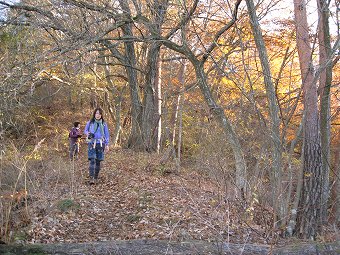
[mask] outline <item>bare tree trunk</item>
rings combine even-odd
[[[156,102],[158,96],[155,93],[155,86],[157,83],[158,76],[159,60],[160,44],[156,42],[151,44],[153,45],[149,49],[147,65],[148,69],[146,76],[146,82],[144,92],[144,99],[143,106],[144,106],[142,122],[143,137],[145,149],[148,151],[155,151],[154,144],[154,140],[155,136],[153,134],[157,125],[158,119],[157,113]]]
[[[155,136],[155,132],[158,125],[160,116],[157,112],[158,111],[157,106],[158,95],[156,93],[156,89],[158,81],[159,73],[159,59],[161,42],[157,41],[153,41],[148,51],[147,62],[146,82],[144,88],[143,116],[142,121],[142,132],[145,149],[148,151],[152,151],[156,150],[156,144],[157,136]],[[153,14],[153,19],[150,25],[150,34],[161,34],[161,26],[164,22],[164,18],[168,5],[168,0],[154,0],[151,7],[151,11]]]
[[[124,89],[126,88],[122,88],[120,92],[114,84],[111,79],[111,74],[109,69],[108,60],[101,54],[104,60],[105,64],[104,66],[105,76],[107,83],[107,90],[110,91],[114,99],[114,105],[115,113],[113,113],[111,101],[109,101],[108,96],[104,98],[107,100],[109,111],[109,112],[113,121],[115,122],[115,126],[114,131],[111,138],[111,142],[114,146],[118,143],[119,136],[121,129],[121,106],[123,95]]]
[[[174,120],[170,123],[174,124],[171,126],[174,128],[172,128],[171,143],[173,147],[175,146],[176,132],[177,124],[178,120],[178,116],[180,105],[181,98],[181,94],[179,94],[177,100],[177,104],[175,105],[174,106],[175,111],[174,111],[172,120]]]
[[[115,98],[115,118],[116,116],[115,127],[112,136],[112,143],[114,146],[117,145],[119,138],[120,132],[122,128],[121,127],[121,105],[123,97],[123,89],[119,95]]]
[[[336,150],[335,151],[335,160],[334,164],[335,174],[335,182],[336,198],[336,223],[339,224],[340,222],[340,131],[337,136],[338,137],[337,141],[338,141]]]
[[[181,163],[182,140],[182,133],[183,123],[182,118],[183,114],[183,109],[184,95],[181,95],[181,93],[178,97],[177,107],[178,115],[178,130],[177,149],[177,170],[179,171]],[[181,64],[178,75],[178,79],[183,89],[185,86],[185,76],[186,64],[185,59]]]
[[[320,234],[322,201],[323,182],[320,133],[318,106],[317,87],[314,81],[314,69],[311,58],[312,54],[311,47],[309,42],[308,25],[307,21],[306,4],[304,0],[294,0],[294,8],[296,28],[296,36],[302,81],[304,97],[304,108],[305,114],[304,127],[304,139],[303,182],[302,191],[299,203],[297,218],[297,229],[296,233],[303,238],[314,239],[319,232]]]
[[[162,81],[161,77],[162,71],[162,66],[160,61],[158,69],[158,80],[156,84],[156,96],[157,94],[156,100],[157,118],[156,116],[157,124],[157,129],[156,146],[156,150],[158,154],[160,153],[161,145],[162,125]]]
[[[322,195],[322,218],[323,222],[326,222],[328,217],[328,200],[330,192],[329,190],[330,154],[330,138],[331,134],[330,123],[330,90],[332,79],[332,64],[327,64],[331,58],[331,49],[329,25],[329,19],[328,21],[329,14],[328,3],[324,0],[317,0],[318,5],[319,23],[318,31],[319,41],[319,64],[321,72],[320,75],[320,82],[319,87],[320,97],[320,127],[321,135],[322,157],[322,169],[324,181],[324,187]]]
[[[181,159],[182,139],[182,114],[183,110],[184,94],[182,95],[180,94],[178,98],[178,104],[177,108],[178,112],[178,132],[177,151],[177,167],[179,171]],[[187,64],[185,60],[181,63],[181,64],[178,76],[178,79],[183,89],[185,86],[185,76],[186,66]]]
[[[272,148],[272,159],[273,157],[272,172],[273,194],[272,198],[275,215],[279,214],[278,215],[279,223],[284,217],[283,203],[282,184],[282,168],[281,164],[282,156],[282,150],[280,136],[280,128],[279,109],[278,104],[276,98],[275,88],[271,79],[272,75],[271,74],[267,52],[262,34],[256,13],[254,4],[253,0],[246,0],[248,10],[251,21],[251,25],[256,45],[258,49],[262,68],[264,76],[264,80],[268,104],[271,123],[270,135]],[[277,223],[277,218],[273,220]]]
[[[165,164],[170,158],[175,158],[174,146],[174,142],[172,138],[172,134],[173,130],[170,130],[170,126],[175,127],[174,123],[175,119],[176,105],[172,103],[173,109],[173,113],[169,122],[168,123],[168,118],[164,118],[164,127],[165,125],[164,136],[165,142],[164,144],[166,149],[165,150],[160,160],[161,164]],[[167,102],[167,98],[166,94],[164,94],[163,99],[163,104],[165,107],[163,108],[163,112],[164,116],[168,116],[168,109],[166,108]]]
[[[131,104],[131,132],[128,141],[128,147],[133,148],[137,150],[143,150],[144,146],[142,136],[142,105],[139,92],[140,93],[138,84],[137,80],[136,63],[136,59],[134,46],[134,42],[129,41],[124,41],[125,51],[125,58],[127,62],[126,70],[128,78],[130,90]],[[128,23],[122,26],[123,33],[127,37],[131,37],[133,36],[131,23]],[[120,5],[123,11],[131,17],[131,13],[128,4],[125,0],[119,0]]]
[[[109,112],[113,121],[115,122],[114,126],[114,130],[111,137],[111,145],[116,146],[118,142],[119,136],[122,129],[121,124],[121,105],[123,97],[124,88],[120,91],[114,88],[108,86],[107,88],[111,93],[114,97],[114,101],[115,105],[114,107],[115,111],[114,114],[112,110],[112,105],[108,98],[109,97],[105,97],[106,103],[108,104]]]
[[[233,13],[231,21],[229,22],[217,32],[211,45],[206,48],[206,52],[202,56],[200,61],[190,49],[186,42],[186,36],[184,23],[180,25],[181,29],[182,40],[181,45],[179,45],[171,41],[164,38],[160,38],[165,46],[187,57],[194,67],[196,75],[197,82],[203,96],[212,113],[220,124],[224,133],[232,148],[235,161],[236,189],[240,197],[244,198],[246,191],[246,165],[243,152],[237,136],[229,120],[226,116],[223,108],[217,104],[212,95],[204,69],[204,64],[210,55],[211,52],[216,48],[219,37],[226,31],[232,27],[236,20],[237,16],[237,10],[242,0],[238,0],[235,5],[234,13]]]
[[[178,129],[178,133],[177,150],[177,171],[181,170],[180,169],[181,159],[182,141],[182,116],[183,110],[184,96],[181,96],[179,102],[179,114],[178,118],[179,120]]]
[[[293,203],[291,207],[291,213],[288,224],[287,223],[286,231],[288,236],[292,236],[295,229],[296,223],[297,212],[302,188],[303,178],[303,156],[304,152],[303,151],[304,145],[302,145],[301,161],[302,163],[297,174],[297,183],[295,195]],[[293,186],[292,179],[291,158],[295,145],[297,142],[302,132],[303,122],[300,125],[296,135],[296,139],[292,142],[289,154],[289,160],[288,158],[289,165],[288,167],[290,176],[291,176],[290,181],[286,204],[290,204],[290,199]]]
[[[246,190],[246,166],[242,149],[237,136],[231,124],[227,118],[225,114],[223,109],[216,103],[212,96],[211,92],[207,83],[207,79],[204,70],[203,64],[193,61],[199,86],[210,109],[212,113],[216,118],[219,122],[232,148],[235,161],[235,165],[236,171],[235,170],[236,181],[236,185],[238,192],[241,197],[244,197]]]

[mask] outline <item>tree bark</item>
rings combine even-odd
[[[160,43],[154,42],[149,50],[147,65],[148,69],[146,76],[146,82],[144,90],[143,115],[142,125],[143,135],[144,144],[146,151],[152,151],[156,150],[154,140],[155,136],[153,134],[157,125],[157,111],[156,104],[157,96],[155,92],[155,86],[157,82],[159,63]]]
[[[337,142],[338,140],[337,147],[335,150],[335,160],[334,164],[335,174],[335,179],[336,201],[336,223],[339,224],[340,222],[340,131],[337,136],[338,137]]]
[[[168,240],[133,239],[131,240],[118,240],[102,242],[72,243],[39,244],[9,245],[0,244],[0,249],[3,254],[62,254],[66,255],[83,254],[120,255],[148,255],[171,254],[181,255],[196,254],[210,254],[214,255],[225,254],[260,255],[270,254],[277,255],[337,255],[340,248],[339,242],[327,243],[296,243],[292,245],[278,246],[243,244],[235,244],[227,242],[211,242],[203,240],[186,240],[179,242]]]
[[[303,182],[301,195],[299,203],[297,218],[297,234],[301,237],[310,239],[314,239],[319,232],[320,234],[322,201],[323,182],[322,165],[320,132],[318,106],[317,87],[314,81],[314,68],[312,62],[312,53],[309,39],[307,17],[306,8],[306,4],[304,0],[294,0],[294,8],[296,27],[296,37],[301,74],[304,97],[303,101],[304,105],[305,117],[303,125],[304,139]]]
[[[301,194],[303,175],[303,162],[302,164],[298,170],[297,176],[297,180],[295,196],[293,202],[291,206],[291,213],[288,219],[288,216],[287,219],[288,223],[286,229],[286,233],[288,236],[292,236],[295,229],[296,223],[296,219],[299,202],[300,194]],[[300,125],[298,129],[295,137],[296,137],[291,143],[289,154],[288,163],[289,177],[289,186],[286,198],[286,206],[290,205],[291,196],[293,188],[293,179],[292,160],[292,156],[296,144],[301,138],[303,123],[300,123]],[[305,146],[302,146],[302,154],[300,158],[302,163],[303,161],[303,147]]]
[[[162,65],[160,61],[158,68],[158,76],[157,74],[158,79],[156,83],[156,101],[155,103],[157,111],[156,116],[156,135],[157,133],[156,140],[156,150],[159,155],[161,149],[162,131],[162,78],[161,80],[162,72]]]
[[[183,107],[184,97],[184,93],[180,93],[178,97],[178,105],[176,109],[176,116],[178,113],[178,131],[177,150],[177,168],[179,171],[180,167],[181,159],[182,139],[182,119]],[[185,76],[186,66],[187,64],[185,60],[181,63],[181,65],[179,70],[178,79],[183,89],[185,86]]]
[[[147,62],[146,83],[145,81],[144,92],[143,113],[142,124],[143,140],[144,142],[145,150],[150,151],[155,151],[157,146],[157,139],[156,132],[159,121],[160,116],[157,111],[158,111],[157,104],[158,96],[156,92],[159,80],[159,71],[158,73],[160,62],[159,64],[160,49],[161,43],[157,41],[153,41],[148,51]],[[168,0],[154,0],[154,1],[151,7],[151,11],[153,15],[153,22],[149,26],[150,34],[153,35],[157,35],[157,36],[161,34],[161,26],[163,23],[165,14],[168,6]]]
[[[317,0],[318,5],[319,23],[318,31],[319,43],[319,55],[320,77],[319,87],[320,97],[320,123],[321,139],[322,161],[322,170],[324,181],[324,186],[322,194],[322,218],[323,222],[326,222],[328,217],[328,200],[330,192],[329,188],[330,158],[330,138],[331,134],[330,123],[330,91],[332,79],[332,67],[331,63],[328,63],[331,58],[331,49],[329,25],[329,11],[327,1],[323,0]]]
[[[142,136],[142,105],[139,88],[137,80],[136,61],[134,42],[128,41],[124,41],[125,53],[125,58],[128,64],[125,66],[128,78],[130,91],[131,103],[131,132],[128,141],[128,147],[138,150],[143,150],[144,146]],[[122,26],[122,29],[124,36],[129,37],[133,36],[131,23],[127,23]],[[130,17],[131,13],[128,4],[125,0],[119,0],[120,5],[123,11]]]

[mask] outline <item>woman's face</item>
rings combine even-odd
[[[98,109],[95,113],[95,119],[99,120],[100,119],[102,118],[102,115],[101,115],[99,110]]]

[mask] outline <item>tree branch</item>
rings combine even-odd
[[[203,56],[201,61],[204,63],[207,59],[210,54],[218,44],[217,43],[217,42],[220,37],[225,31],[229,30],[236,21],[237,20],[237,16],[238,8],[242,0],[237,0],[236,4],[235,5],[234,11],[232,15],[232,20],[231,20],[223,27],[217,32],[213,40],[213,42],[208,48]]]

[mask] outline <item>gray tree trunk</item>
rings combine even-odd
[[[121,127],[121,115],[122,105],[123,95],[124,87],[119,94],[115,96],[114,103],[115,101],[115,125],[114,130],[112,136],[112,142],[111,142],[114,146],[117,145],[119,138],[120,133],[122,128]],[[110,92],[113,93],[113,91]]]
[[[280,130],[279,107],[276,98],[275,88],[272,81],[272,77],[270,69],[269,62],[265,45],[257,15],[256,16],[255,8],[253,0],[246,0],[248,10],[251,22],[251,25],[256,45],[258,49],[262,68],[264,76],[264,81],[266,92],[267,99],[269,107],[270,123],[270,135],[272,150],[272,157],[273,161],[272,168],[272,181],[274,189],[273,190],[273,198],[272,196],[274,211],[280,221],[284,218],[282,186],[282,171],[281,166],[282,162],[282,149],[280,135]],[[277,223],[277,218],[273,220]]]
[[[198,84],[209,107],[212,113],[219,122],[232,148],[235,161],[235,165],[236,171],[235,170],[236,182],[236,186],[240,195],[243,196],[246,191],[246,166],[242,149],[237,136],[230,122],[226,116],[223,109],[217,104],[213,98],[208,84],[207,79],[202,62],[198,62],[193,59],[191,59],[194,66],[197,78]]]
[[[330,156],[330,138],[331,134],[330,123],[330,90],[332,79],[332,67],[331,63],[328,63],[331,58],[331,49],[329,25],[329,16],[328,1],[322,0],[317,0],[318,5],[319,23],[318,31],[319,43],[319,55],[320,77],[319,82],[320,104],[320,123],[322,155],[322,169],[324,181],[324,187],[322,195],[322,216],[323,222],[326,222],[328,217],[328,200],[330,192],[329,190]]]
[[[183,108],[184,96],[184,92],[182,96],[182,94],[179,94],[178,99],[178,105],[176,111],[178,111],[178,131],[177,150],[177,169],[179,172],[181,160],[182,139],[182,116]],[[183,89],[185,86],[185,76],[186,66],[187,64],[185,60],[181,63],[181,64],[178,76],[178,79]]]
[[[110,91],[114,99],[114,105],[115,113],[113,113],[112,106],[111,102],[109,101],[107,102],[109,106],[109,111],[112,117],[112,119],[115,123],[114,130],[111,139],[111,143],[114,147],[117,143],[119,138],[119,136],[121,129],[121,105],[123,96],[124,88],[122,88],[120,92],[112,81],[110,77],[111,77],[111,73],[110,72],[107,58],[105,58],[102,53],[101,55],[105,62],[104,70],[105,72],[105,76],[107,83],[107,90]]]
[[[119,240],[103,242],[73,243],[36,244],[5,245],[0,244],[1,254],[61,254],[68,255],[81,254],[122,255],[148,255],[171,254],[181,255],[196,254],[207,254],[216,255],[223,254],[262,255],[268,254],[277,255],[337,255],[340,248],[339,242],[327,243],[295,243],[294,245],[278,246],[243,244],[235,244],[227,242],[211,242],[203,240],[186,240],[179,242],[168,240],[132,239],[134,240]]]
[[[210,54],[215,48],[217,45],[216,43],[221,35],[230,28],[235,23],[237,16],[237,11],[241,0],[238,0],[235,5],[233,16],[231,21],[229,22],[216,33],[212,45],[208,46],[200,61],[195,55],[191,49],[187,45],[185,35],[185,29],[184,24],[181,26],[182,30],[182,44],[181,46],[165,38],[160,38],[165,46],[187,57],[194,67],[198,85],[205,100],[210,109],[211,112],[220,124],[226,137],[232,148],[235,161],[235,171],[237,192],[243,199],[246,192],[246,165],[243,152],[238,138],[233,128],[222,107],[217,104],[212,95],[204,69],[204,65]]]
[[[155,136],[153,134],[156,128],[157,124],[157,111],[156,104],[157,96],[155,92],[155,86],[158,81],[157,77],[159,65],[159,61],[160,45],[159,43],[153,43],[149,50],[148,57],[147,65],[148,69],[146,75],[146,82],[144,90],[143,114],[142,123],[143,137],[145,149],[148,151],[154,151],[156,148],[153,146],[155,145],[154,140]]]
[[[335,161],[334,163],[335,167],[334,167],[336,175],[335,177],[335,181],[336,201],[336,223],[339,224],[340,222],[340,133],[338,133],[337,137],[338,144],[337,142],[337,147],[335,150]]]
[[[159,80],[158,78],[159,74],[158,70],[160,65],[159,61],[160,49],[161,43],[157,41],[153,41],[148,49],[147,64],[146,80],[144,88],[143,114],[142,123],[142,127],[144,146],[147,151],[155,151],[157,146],[156,143],[157,139],[156,132],[160,117],[157,111],[157,104],[158,96],[156,92],[156,88],[158,85]],[[160,35],[161,31],[161,25],[163,24],[164,18],[168,5],[168,0],[154,0],[154,1],[151,7],[151,11],[153,14],[153,22],[149,25],[150,35]]]
[[[178,116],[180,104],[181,98],[181,94],[179,94],[177,98],[177,103],[175,104],[173,104],[173,113],[171,119],[170,124],[172,124],[171,142],[171,144],[174,148],[175,145],[176,131],[178,119]]]
[[[294,7],[296,30],[296,36],[298,53],[300,64],[301,75],[304,97],[304,105],[305,117],[303,125],[304,137],[303,184],[297,215],[297,225],[296,233],[301,237],[310,239],[314,239],[319,232],[320,234],[322,201],[323,182],[321,148],[318,105],[317,87],[314,81],[314,68],[312,62],[312,53],[309,41],[308,26],[307,19],[306,4],[304,0],[294,0]]]
[[[182,144],[182,139],[183,121],[182,119],[183,113],[184,95],[179,95],[179,99],[180,99],[178,103],[179,103],[178,116],[178,133],[177,150],[177,161],[176,159],[177,167],[177,171],[181,170],[180,169],[181,160]]]
[[[157,131],[156,132],[157,135],[156,140],[156,149],[157,153],[160,153],[161,148],[162,128],[162,78],[161,80],[162,72],[162,65],[160,61],[158,69],[158,80],[156,84],[156,101],[155,103],[157,111],[156,116],[156,122],[157,120],[156,127]]]
[[[302,188],[303,180],[303,164],[304,156],[303,158],[304,150],[304,145],[302,145],[302,153],[300,158],[302,163],[302,164],[298,171],[297,176],[297,182],[295,195],[291,208],[291,212],[288,223],[286,229],[286,233],[288,236],[292,236],[294,231],[296,227],[297,214],[300,198]],[[296,139],[291,143],[296,143],[299,136],[302,131],[302,123],[301,122]],[[290,183],[289,192],[288,191],[287,201],[288,199],[289,201],[291,195],[292,183]],[[291,144],[291,149],[295,149],[294,148],[295,145]],[[286,201],[287,205],[290,202]]]
[[[131,104],[131,132],[128,141],[128,147],[133,148],[137,150],[143,150],[144,146],[142,136],[142,105],[141,101],[139,88],[137,80],[136,61],[134,42],[128,41],[124,41],[125,53],[125,58],[127,62],[125,66],[128,78],[130,90]],[[122,29],[124,36],[129,37],[133,37],[132,29],[132,25],[129,23],[122,25]],[[131,14],[127,1],[123,0],[119,0],[120,5],[122,9],[127,15],[131,16]]]

